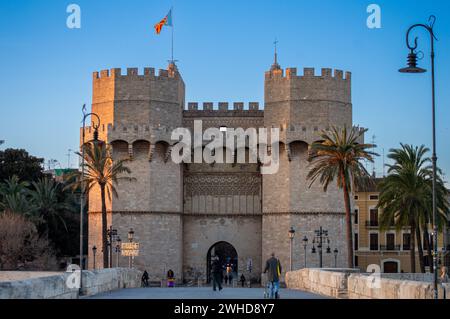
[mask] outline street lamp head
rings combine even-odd
[[[93,254],[95,255],[97,251],[97,247],[94,245],[92,248]]]
[[[305,244],[307,244],[308,240],[308,237],[307,239],[306,234],[302,240],[304,243]]]
[[[134,232],[133,228],[130,228],[129,232],[128,233],[128,239],[131,243],[133,240],[134,236]]]
[[[316,249],[314,246],[311,251],[311,253],[315,254],[316,253]]]
[[[336,247],[333,252],[335,256],[338,254],[338,250]]]
[[[408,55],[407,61],[408,66],[404,68],[399,69],[399,72],[402,73],[425,73],[426,71],[426,69],[421,68],[417,66],[417,55],[412,48],[410,52]]]
[[[327,246],[326,253],[330,254],[331,253],[331,249],[332,248],[328,247]]]
[[[290,230],[288,232],[289,238],[292,239],[294,238],[295,234],[295,229],[291,226]]]

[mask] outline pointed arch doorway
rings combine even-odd
[[[227,264],[230,264],[233,270],[233,276],[235,279],[237,275],[238,265],[238,255],[236,250],[233,245],[225,241],[221,241],[216,243],[210,247],[207,253],[207,262],[206,266],[207,270],[207,283],[211,283],[211,275],[212,257],[215,256],[219,257],[219,261],[221,265],[223,265],[224,271]]]

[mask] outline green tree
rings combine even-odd
[[[393,160],[394,164],[388,165],[388,175],[379,185],[380,193],[379,206],[383,211],[380,217],[380,225],[382,230],[387,228],[393,221],[397,231],[405,227],[409,227],[411,234],[410,260],[411,266],[411,272],[416,272],[416,259],[415,250],[417,245],[420,260],[421,272],[425,271],[423,259],[423,253],[421,229],[425,230],[431,221],[432,203],[432,169],[430,165],[430,159],[424,155],[430,150],[423,145],[419,147],[410,145],[401,144],[401,148],[397,149],[391,149],[387,157]],[[437,223],[441,230],[446,220],[446,215],[448,211],[448,203],[445,197],[446,190],[442,180],[439,176],[437,182],[437,202],[438,214]]]
[[[102,228],[103,265],[106,269],[109,265],[108,260],[107,237],[107,220],[106,197],[111,200],[112,195],[117,196],[117,192],[115,186],[122,180],[133,180],[133,178],[123,176],[119,176],[124,173],[131,173],[130,169],[124,165],[127,160],[123,159],[113,160],[110,146],[103,143],[95,142],[91,142],[84,145],[85,174],[70,184],[73,189],[81,188],[83,192],[88,193],[94,187],[99,187],[101,196]],[[81,157],[82,153],[76,153]]]
[[[32,188],[29,192],[31,201],[36,209],[37,214],[40,218],[43,229],[43,233],[48,237],[51,230],[54,230],[61,226],[67,231],[67,226],[63,216],[63,212],[76,209],[74,205],[65,200],[61,200],[60,193],[62,190],[62,185],[49,178],[41,178],[36,182],[32,182]]]
[[[62,255],[75,255],[77,251],[74,244],[79,236],[79,221],[77,213],[76,215],[78,205],[75,201],[72,193],[64,190],[63,184],[57,182],[47,177],[31,183],[20,181],[15,174],[14,176],[0,184],[0,212],[11,213],[22,215],[35,224],[40,236],[47,238],[53,245],[56,252]]]
[[[353,128],[349,130],[345,127],[340,129],[333,126],[329,131],[323,131],[321,134],[322,141],[311,144],[310,161],[310,170],[308,173],[307,178],[311,180],[311,184],[318,180],[323,186],[325,192],[331,182],[336,181],[337,187],[343,190],[346,218],[346,233],[348,256],[348,267],[353,269],[353,247],[351,209],[350,195],[357,180],[367,180],[369,174],[361,162],[364,160],[373,161],[373,157],[377,154],[368,150],[376,145],[361,143],[359,141],[368,129]]]
[[[0,183],[0,211],[20,214],[30,218],[36,223],[38,219],[35,213],[35,208],[29,200],[28,191],[27,187],[29,186],[29,183],[25,181],[20,181],[18,175],[14,175],[2,183]]]
[[[44,159],[32,156],[26,151],[22,149],[7,149],[3,151],[0,151],[0,181],[6,180],[10,178],[15,175],[22,181],[35,181],[43,176],[43,170],[42,166],[44,162]]]

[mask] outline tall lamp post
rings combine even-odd
[[[92,247],[93,257],[93,269],[96,270],[96,256],[97,248],[95,245]]]
[[[134,232],[133,228],[130,228],[129,232],[128,233],[128,240],[130,243],[133,242],[134,236]],[[129,268],[132,268],[132,256],[129,256]]]
[[[417,36],[414,40],[414,45],[410,45],[409,35],[412,30],[419,27],[426,29],[430,35],[431,45],[431,70],[432,92],[432,168],[433,172],[432,189],[432,194],[433,238],[434,242],[433,253],[434,287],[434,296],[436,300],[438,297],[438,272],[437,268],[438,242],[437,214],[436,207],[436,178],[437,162],[436,145],[435,122],[435,69],[434,60],[435,56],[434,47],[434,40],[437,39],[434,33],[433,29],[436,17],[433,15],[429,17],[429,24],[414,24],[407,30],[406,37],[406,44],[410,52],[408,55],[408,66],[399,70],[402,73],[423,73],[427,70],[417,66],[417,55],[416,50],[418,45],[417,42]]]
[[[117,261],[116,259],[116,266],[118,269],[119,265],[119,261],[121,250],[121,240],[120,236],[118,236],[116,242],[117,243],[115,249]]]
[[[85,124],[86,120],[89,116],[97,118],[97,123],[91,122],[94,129],[94,142],[98,142],[98,129],[100,125],[100,120],[99,116],[95,113],[86,113],[84,104],[82,109],[83,115],[83,120],[82,139],[82,143],[81,150],[82,154],[81,169],[81,184],[80,207],[80,295],[82,291],[82,281],[83,259],[83,230],[83,222],[84,209],[85,193],[84,195],[85,187],[84,183],[85,169],[85,151],[84,153],[85,145]]]
[[[295,234],[295,230],[291,225],[290,231],[289,229],[288,234],[290,241],[290,271],[292,271],[293,265],[293,255],[292,257],[293,251],[293,241]]]
[[[329,246],[330,240],[329,242],[328,234],[328,230],[324,230],[321,225],[318,230],[315,230],[315,236],[313,240],[313,244],[312,253],[316,253],[316,249],[314,245],[317,244],[318,251],[319,255],[319,268],[323,268],[323,244],[326,243],[328,244],[326,251],[327,254],[331,253],[331,250]]]
[[[337,268],[337,262],[338,250],[336,247],[333,252],[334,254],[334,268]]]
[[[307,235],[305,235],[302,241],[303,241],[304,253],[304,268],[306,268],[306,260],[307,262],[306,258],[307,258],[306,256],[307,252],[306,252],[308,240],[309,239],[305,236]]]
[[[113,268],[112,267],[113,261],[112,263],[113,255],[113,243],[116,238],[117,234],[117,229],[113,229],[112,224],[109,229],[107,231],[107,235],[109,239],[108,243],[109,249],[109,268]]]

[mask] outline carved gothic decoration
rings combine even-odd
[[[260,193],[261,177],[255,174],[242,174],[210,174],[206,175],[200,174],[187,175],[185,178],[185,196],[212,195],[259,195]]]

